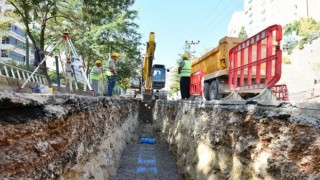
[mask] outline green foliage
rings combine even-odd
[[[9,30],[9,28],[10,30],[9,25],[12,21],[8,19],[9,20],[4,20],[0,21],[0,33],[3,33]]]
[[[138,26],[134,22],[138,14],[137,11],[127,9],[134,1],[118,1],[112,0],[106,1],[93,0],[80,3],[77,1],[69,4],[70,7],[65,6],[65,9],[72,9],[73,13],[70,17],[72,19],[76,19],[74,21],[64,20],[64,23],[60,23],[61,29],[68,29],[73,38],[72,40],[76,48],[80,53],[85,63],[88,73],[96,59],[108,60],[111,52],[115,51],[120,53],[120,57],[117,63],[118,73],[118,85],[124,88],[129,86],[129,81],[130,75],[136,71],[140,64],[140,52],[137,47],[141,44],[141,35],[137,32]],[[55,29],[58,24],[50,24],[50,29]]]
[[[295,21],[291,23],[286,25],[285,27],[284,25],[284,35],[287,36],[293,33],[294,32],[298,33],[299,31],[299,21]]]
[[[291,59],[289,57],[285,56],[283,56],[282,61],[283,64],[291,64]]]
[[[240,38],[248,38],[248,35],[247,34],[244,26],[242,26],[238,36]]]
[[[15,12],[22,20],[26,27],[26,31],[36,49],[44,50],[45,45],[49,45],[59,40],[62,34],[66,30],[72,37],[72,41],[76,49],[81,56],[87,69],[88,74],[96,59],[108,59],[109,53],[113,51],[119,52],[121,57],[117,66],[119,70],[119,85],[126,88],[129,84],[130,73],[133,72],[140,62],[138,46],[140,45],[141,35],[137,32],[138,26],[134,21],[138,15],[137,11],[128,9],[133,5],[134,0],[86,0],[82,1],[74,0],[63,1],[59,0],[31,0],[27,1],[15,0],[8,0],[8,3],[14,6]],[[28,25],[34,22],[39,23],[40,30],[31,30]],[[65,51],[66,49],[64,42],[56,47],[57,51]],[[50,83],[50,78],[46,70],[45,72]]]
[[[293,35],[287,35],[289,36],[285,36],[284,39],[283,50],[288,51],[286,52],[290,55],[295,47],[296,47],[299,42],[296,39]]]
[[[79,82],[77,82],[78,89],[83,90],[84,88],[84,84]]]
[[[48,75],[51,81],[52,82],[56,83],[57,82],[57,78],[56,71],[49,70],[48,73]],[[60,76],[61,77],[62,77],[61,73]]]
[[[171,80],[172,82],[168,93],[170,97],[171,95],[172,97],[173,93],[176,93],[180,91],[180,77],[178,73],[178,66],[177,66],[170,72],[171,74]]]
[[[284,27],[284,36],[285,34],[283,49],[287,51],[290,55],[291,54],[293,49],[298,46],[300,48],[298,49],[303,49],[305,44],[311,44],[313,40],[318,38],[320,35],[320,22],[318,22],[311,18],[301,18],[300,20],[292,22]],[[297,37],[297,36],[301,37],[299,41]]]

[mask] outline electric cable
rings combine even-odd
[[[220,27],[215,24],[221,24],[222,21],[225,21],[226,17],[230,15],[227,13],[221,18],[220,18],[222,14],[221,12],[226,10],[227,9],[226,7],[222,9],[221,10],[218,14],[219,14],[216,18],[211,21],[209,25],[204,28],[201,34],[197,34],[199,35],[197,36],[200,41],[201,41],[204,36],[210,33],[209,32],[209,31],[212,32],[216,29]],[[237,9],[239,9],[242,4],[242,2],[241,2],[238,4],[233,8],[232,8],[231,12],[233,12]],[[215,22],[217,23],[214,23]]]
[[[217,5],[217,7],[216,5],[214,9],[213,7],[213,9],[206,17],[199,26],[197,26],[195,30],[188,36],[191,37],[200,29],[200,28],[205,22],[213,13],[214,11],[215,13],[215,11],[220,5],[223,0],[220,0]]]

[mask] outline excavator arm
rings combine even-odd
[[[143,70],[142,74],[143,80],[143,85],[141,90],[142,92],[142,100],[145,101],[150,101],[152,100],[153,92],[152,81],[153,77],[153,73],[152,69],[153,65],[154,55],[156,45],[155,40],[155,36],[154,32],[151,32],[149,36],[149,40],[147,43],[146,52],[145,56],[143,60]]]

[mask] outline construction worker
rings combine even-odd
[[[110,61],[106,63],[105,70],[106,75],[108,80],[107,95],[108,97],[112,96],[113,90],[116,84],[117,79],[117,75],[116,62],[117,61],[119,57],[119,53],[115,52],[114,51],[111,55],[111,57]]]
[[[99,81],[101,78],[101,74],[102,72],[100,68],[102,65],[102,61],[100,60],[96,60],[95,64],[92,68],[90,74],[90,78],[92,87],[94,92],[94,96],[98,96],[98,89]]]
[[[182,57],[183,61],[181,62],[179,67],[178,68],[178,72],[179,72],[181,77],[180,78],[180,86],[181,98],[184,99],[188,99],[190,96],[190,90],[189,92],[190,87],[190,83],[191,67],[191,60],[190,62],[188,54],[183,54]]]

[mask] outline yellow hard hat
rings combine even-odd
[[[182,55],[183,60],[184,59],[189,57],[188,54],[186,54],[186,53]]]
[[[119,57],[119,53],[115,52],[113,52],[111,56],[114,57]]]
[[[95,64],[102,64],[102,61],[100,60],[96,60]]]

